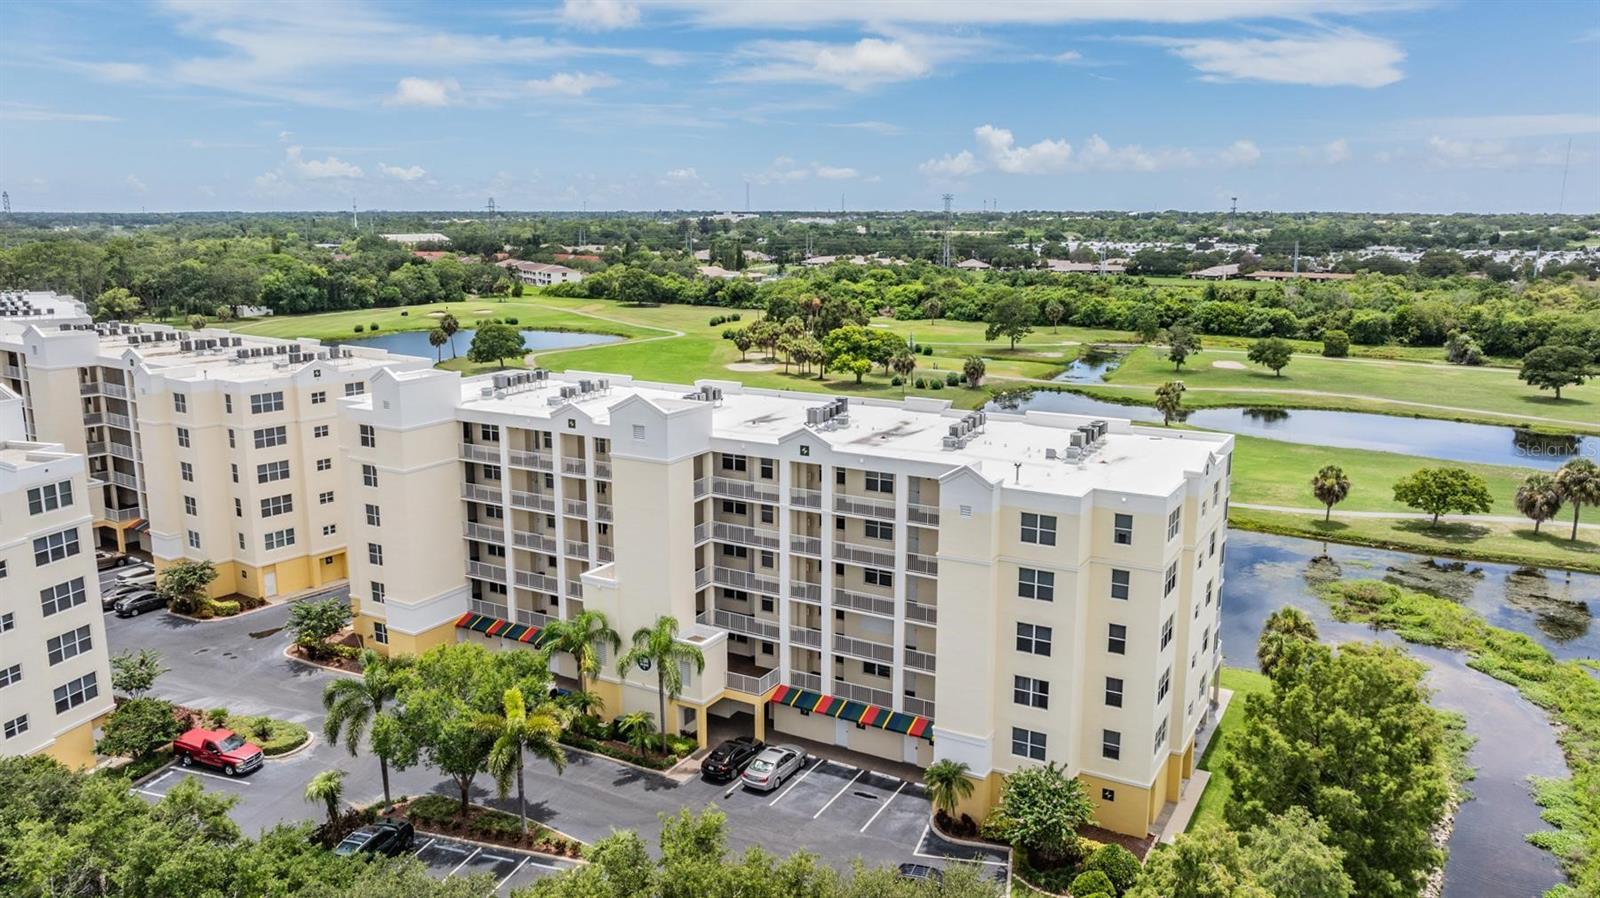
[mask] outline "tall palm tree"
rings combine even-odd
[[[579,692],[586,692],[589,678],[598,675],[601,668],[599,646],[609,646],[614,657],[620,651],[622,644],[620,636],[609,624],[608,619],[601,611],[585,610],[569,620],[551,622],[546,629],[549,633],[542,646],[551,653],[571,655],[575,663]]]
[[[442,361],[442,355],[441,348],[451,339],[442,328],[436,327],[429,331],[428,338],[429,344],[435,349],[436,355],[436,363]]]
[[[528,830],[525,795],[524,753],[549,761],[559,773],[564,771],[567,758],[558,740],[567,722],[565,713],[554,703],[547,700],[529,709],[520,688],[512,687],[504,692],[501,713],[481,715],[475,723],[475,728],[495,738],[487,764],[487,771],[495,778],[501,799],[507,797],[513,777],[516,785],[521,833],[526,836]]]
[[[969,764],[949,759],[941,759],[929,766],[924,773],[924,780],[934,807],[947,816],[953,816],[960,803],[975,792],[975,783],[969,776]]]
[[[1573,523],[1570,538],[1575,541],[1578,534],[1579,514],[1583,504],[1600,505],[1600,467],[1591,460],[1580,458],[1566,462],[1555,474],[1555,482],[1562,499],[1573,505]]]
[[[395,698],[414,664],[414,659],[408,656],[385,657],[370,649],[361,653],[362,675],[360,680],[343,677],[335,679],[324,688],[323,703],[327,714],[324,730],[329,743],[337,743],[342,733],[351,756],[355,755],[363,736],[377,719],[383,715],[387,704]],[[387,753],[374,746],[374,753],[379,759],[385,804],[391,801]]]
[[[906,349],[895,354],[889,361],[889,366],[902,380],[902,395],[904,395],[904,386],[911,378],[916,368],[917,360],[910,350]]]
[[[344,788],[343,783],[344,771],[334,769],[320,772],[311,779],[305,788],[304,796],[307,801],[313,803],[322,803],[327,811],[330,830],[337,825]]]
[[[460,328],[458,320],[451,314],[448,313],[439,319],[438,328],[446,335],[451,351],[453,360],[456,356],[456,352],[454,347],[453,338]]]
[[[1285,606],[1271,613],[1264,624],[1257,648],[1258,665],[1262,673],[1270,676],[1287,658],[1293,645],[1304,642],[1315,642],[1318,637],[1316,626],[1309,616],[1299,609],[1291,606]]]
[[[1326,506],[1325,521],[1331,520],[1331,511],[1333,506],[1341,502],[1348,496],[1352,483],[1339,465],[1327,465],[1320,469],[1311,482],[1312,491],[1317,500]]]
[[[704,655],[697,647],[677,641],[678,621],[673,616],[663,615],[652,626],[639,628],[632,636],[632,648],[618,660],[618,672],[625,680],[631,669],[637,666],[642,670],[654,669],[657,680],[661,746],[663,753],[666,749],[667,727],[666,705],[668,697],[676,698],[681,693],[683,685],[680,664],[693,663],[697,672],[703,672],[705,665]]]
[[[1514,502],[1519,512],[1533,520],[1536,535],[1543,520],[1553,518],[1561,509],[1563,500],[1562,492],[1555,478],[1545,473],[1535,473],[1528,476],[1517,489],[1514,495]]]

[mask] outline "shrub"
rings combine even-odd
[[[933,380],[929,384],[929,388],[936,391],[944,388],[945,384],[943,381]]]
[[[905,383],[904,378],[899,375],[894,375],[891,379],[891,386],[901,386]]]
[[[945,380],[945,384],[952,387],[959,386],[961,382],[961,375],[956,372],[952,371],[946,373]]]
[[[107,719],[103,728],[103,737],[96,748],[100,753],[123,756],[135,759],[141,758],[170,743],[180,732],[180,726],[174,716],[174,706],[170,702],[153,698],[135,698],[122,703]]]
[[[376,332],[380,330],[378,323],[374,322],[369,324],[369,330],[372,332]]]
[[[229,617],[234,616],[240,613],[241,607],[240,602],[229,600],[219,601],[213,600],[208,603],[213,615],[217,617]]]
[[[207,710],[205,713],[206,722],[211,729],[219,728],[223,727],[230,716],[229,710],[224,707],[216,707]]]
[[[736,312],[728,316],[729,320],[736,322],[741,321],[741,314]]]
[[[1070,893],[1075,896],[1085,896],[1098,893],[1114,893],[1114,888],[1112,882],[1106,874],[1098,870],[1090,870],[1075,877],[1070,884]]]
[[[267,602],[265,598],[253,596],[239,595],[235,600],[239,605],[241,609],[247,611],[266,606]]]
[[[503,319],[505,324],[514,325],[519,325],[519,317],[512,317],[508,316]]]
[[[402,310],[400,313],[401,317],[409,317],[409,310]]]
[[[365,329],[363,325],[359,324],[354,326],[353,331],[358,334],[363,333]]]
[[[927,389],[927,380],[923,377],[917,377],[914,382],[915,389]]]
[[[1103,845],[1092,853],[1084,865],[1085,872],[1097,871],[1105,875],[1117,895],[1124,893],[1136,883],[1141,871],[1141,866],[1137,858],[1129,851],[1120,845],[1112,843]]]
[[[1348,356],[1350,341],[1349,335],[1344,330],[1330,330],[1324,333],[1322,355],[1331,358],[1342,358]]]
[[[921,353],[925,356],[931,356],[933,353],[933,347],[930,345],[925,345],[921,347]]]

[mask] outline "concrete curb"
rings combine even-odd
[[[669,779],[673,778],[668,773],[689,758],[678,762],[671,767],[663,770],[650,768],[598,752],[574,746],[564,743],[560,743],[563,750],[573,752],[607,761],[645,773],[657,775]]]
[[[294,662],[310,667],[350,677],[360,678],[362,673],[351,671],[308,660],[293,653],[294,644],[292,642],[289,646],[285,647],[281,653],[283,657]]]
[[[473,845],[478,847],[516,851],[533,857],[576,864],[588,864],[588,859],[581,857],[575,858],[563,855],[555,855],[533,849],[482,841],[458,835],[424,829],[419,827],[415,832],[420,835],[424,834],[434,837]],[[562,833],[542,824],[538,824],[552,832],[556,832],[563,838],[587,847],[589,843],[583,841]]]
[[[299,746],[287,752],[277,755],[269,756],[264,753],[263,762],[269,763],[293,758],[309,750],[318,741],[317,735],[311,728],[307,727],[307,740]]]

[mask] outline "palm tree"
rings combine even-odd
[[[687,662],[695,664],[696,672],[703,672],[705,665],[704,655],[697,647],[675,640],[679,622],[673,616],[663,615],[657,619],[653,626],[639,628],[632,636],[632,647],[618,662],[619,673],[625,680],[633,667],[638,666],[640,670],[648,670],[654,667],[657,680],[661,746],[664,752],[667,744],[667,725],[666,706],[668,697],[676,698],[681,693],[683,682],[680,665]]]
[[[1163,426],[1170,426],[1170,421],[1176,418],[1182,419],[1184,415],[1182,407],[1182,398],[1186,390],[1184,381],[1165,382],[1156,389],[1154,403],[1157,409],[1163,414]]]
[[[442,356],[441,347],[450,341],[450,336],[441,328],[436,327],[429,331],[428,338],[429,344],[436,350],[436,363],[442,361]]]
[[[1555,483],[1562,499],[1573,505],[1573,524],[1570,538],[1575,541],[1578,534],[1579,513],[1583,504],[1600,505],[1600,466],[1587,459],[1580,458],[1566,462],[1555,474]]]
[[[1338,465],[1327,465],[1320,469],[1311,481],[1312,491],[1317,500],[1326,506],[1325,521],[1331,520],[1331,510],[1334,505],[1343,501],[1348,495],[1351,486],[1349,478]]]
[[[456,356],[456,352],[454,348],[453,339],[454,335],[459,331],[460,327],[459,323],[453,315],[447,313],[438,321],[438,327],[446,336],[451,349],[453,360]]]
[[[915,356],[908,350],[904,350],[891,357],[889,364],[894,373],[900,376],[902,380],[902,393],[904,396],[904,384],[909,382],[916,368],[917,361]]]
[[[351,756],[355,755],[362,738],[374,721],[384,714],[386,704],[395,698],[415,660],[408,656],[385,657],[370,649],[361,653],[362,675],[360,680],[341,677],[329,683],[324,689],[323,702],[327,715],[324,730],[329,743],[337,743],[342,732]],[[387,752],[375,748],[374,753],[379,759],[385,804],[390,803],[390,790]]]
[[[548,652],[571,655],[575,663],[579,692],[586,692],[589,678],[598,675],[602,668],[598,647],[609,646],[613,656],[621,650],[622,642],[618,633],[610,625],[602,611],[584,610],[570,620],[556,621],[549,624],[543,646]]]
[[[1304,612],[1291,606],[1285,606],[1271,613],[1264,624],[1257,648],[1258,665],[1261,671],[1269,676],[1287,659],[1293,645],[1305,642],[1315,642],[1319,636],[1314,623]]]
[[[648,744],[655,728],[654,716],[648,712],[636,711],[622,716],[617,722],[617,730],[631,746],[643,754],[648,750]]]
[[[974,355],[966,358],[963,364],[963,374],[969,385],[975,389],[979,386],[986,372],[986,364],[982,358]]]
[[[526,835],[528,830],[526,811],[524,769],[524,752],[549,761],[559,773],[564,772],[566,757],[559,740],[566,723],[565,714],[556,704],[547,700],[530,709],[526,703],[521,689],[513,686],[504,692],[501,713],[481,715],[475,723],[475,728],[494,738],[487,765],[488,772],[495,778],[501,799],[508,795],[510,782],[515,778],[521,834]]]
[[[306,786],[304,793],[305,800],[312,803],[323,803],[327,811],[330,830],[337,825],[343,793],[343,783],[344,771],[334,769],[323,771],[315,775]]]
[[[1514,495],[1514,502],[1519,512],[1534,520],[1536,535],[1543,520],[1553,518],[1561,509],[1563,496],[1555,478],[1545,473],[1535,473],[1528,476],[1517,489]]]
[[[975,792],[975,782],[968,776],[969,764],[949,759],[941,759],[928,767],[924,773],[924,781],[935,808],[946,816],[953,816],[960,803]]]

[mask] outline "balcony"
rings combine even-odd
[[[132,508],[107,508],[103,519],[116,522],[123,522],[137,519],[140,515],[140,509],[136,507]]]
[[[719,541],[760,548],[775,549],[782,545],[777,531],[750,527],[742,525],[719,522],[713,522],[712,528],[713,537]]]
[[[892,694],[885,690],[860,685],[841,680],[836,680],[832,683],[831,690],[832,694],[840,698],[872,704],[887,708],[892,708],[893,698]]]
[[[905,658],[905,667],[920,672],[935,673],[935,658],[933,654],[919,651],[907,647],[904,652]]]
[[[114,441],[108,441],[103,444],[105,453],[117,458],[132,461],[139,461],[138,455],[131,444]]]
[[[909,503],[907,507],[907,519],[910,523],[924,526],[937,527],[939,523],[939,508],[935,506],[913,503]]]
[[[500,452],[497,447],[465,443],[461,443],[460,448],[460,457],[468,461],[493,464],[499,464],[501,459]]]
[[[129,397],[129,390],[123,385],[100,381],[80,383],[80,396],[102,395],[125,399]]]
[[[769,595],[776,595],[780,592],[778,581],[772,578],[746,571],[732,569],[718,566],[713,568],[712,580],[721,586]]]
[[[580,517],[588,517],[588,503],[582,500],[568,499],[563,502],[563,511],[565,515]]]
[[[570,579],[566,581],[567,589],[567,595],[572,598],[582,599],[583,589],[581,581],[574,579]]]
[[[22,376],[20,366],[6,364],[3,368],[4,377],[21,380]]]
[[[583,560],[589,559],[589,545],[587,542],[574,540],[567,540],[565,544],[565,557]]]
[[[907,551],[906,567],[909,572],[933,576],[937,576],[938,570],[938,564],[935,556]]]
[[[820,558],[822,541],[819,537],[799,536],[791,536],[790,543],[791,551],[798,553]]]
[[[822,631],[802,627],[795,625],[790,625],[788,631],[790,644],[820,650],[822,645]]]
[[[468,500],[482,502],[495,505],[501,504],[502,498],[500,489],[487,487],[479,484],[471,483],[464,483],[462,489],[462,497]]]
[[[726,672],[725,684],[728,689],[751,695],[764,695],[769,691],[777,687],[781,681],[781,669],[772,669],[759,677],[755,677],[730,670]]]
[[[799,508],[820,509],[822,505],[822,493],[818,490],[802,488],[790,488],[790,501],[791,505]]]
[[[933,719],[935,714],[935,705],[933,701],[910,696],[906,696],[903,700],[903,708],[905,713],[911,714]]]
[[[698,545],[709,541],[711,537],[710,524],[706,523],[700,523],[695,525],[692,532],[694,545]]]
[[[597,563],[602,564],[610,563],[614,561],[614,552],[612,546],[600,545],[597,548]]]
[[[518,570],[514,572],[515,582],[517,586],[539,592],[553,595],[559,593],[559,579],[538,573]]]
[[[466,538],[489,542],[503,545],[505,541],[505,534],[503,529],[469,521],[464,523],[464,534]]]
[[[469,560],[465,563],[467,576],[502,583],[506,582],[506,569],[502,566],[494,565],[478,561]]]
[[[716,496],[774,504],[778,503],[780,494],[776,488],[749,481],[715,476],[712,480],[712,491]]]
[[[518,508],[547,512],[554,512],[556,505],[554,496],[547,494],[513,490],[511,494],[511,506]]]
[[[851,637],[840,634],[834,634],[833,647],[835,652],[866,660],[889,664],[894,663],[894,650],[892,645]]]
[[[557,542],[554,537],[528,531],[513,531],[513,543],[516,547],[552,554],[557,553]]]
[[[820,693],[824,691],[821,677],[819,675],[796,671],[791,674],[791,682],[798,688]]]
[[[707,495],[710,491],[710,477],[703,477],[694,481],[693,486],[693,495],[696,500]]]
[[[834,499],[834,510],[839,513],[890,520],[895,519],[895,507],[893,502],[889,501],[852,496],[836,495]]]
[[[558,619],[542,612],[519,609],[516,612],[516,622],[523,625],[543,629]]]
[[[871,614],[893,618],[895,611],[895,604],[892,598],[885,597],[839,588],[834,589],[834,604],[838,607],[842,607]]]
[[[799,580],[790,580],[790,597],[796,600],[803,601],[819,605],[821,601],[822,588],[820,584]]]
[[[596,511],[596,520],[604,522],[609,522],[613,520],[613,506],[609,504],[597,503],[595,507]]]
[[[750,615],[715,608],[699,614],[696,619],[698,623],[709,625],[731,632],[752,636],[771,641],[777,641],[780,636],[780,628],[777,623],[761,619]]]
[[[848,562],[887,569],[893,569],[895,565],[894,555],[890,552],[857,544],[835,541],[833,545],[833,556],[835,560]]]
[[[581,458],[563,458],[561,466],[563,474],[582,477],[587,475],[587,464],[585,459]]]
[[[543,471],[552,471],[554,466],[552,457],[544,453],[520,450],[510,450],[508,454],[508,460],[510,467]]]
[[[907,620],[931,624],[937,623],[937,610],[935,606],[922,604],[907,599],[905,616]]]
[[[115,427],[126,430],[132,430],[132,421],[128,416],[114,413],[96,412],[84,415],[84,423],[89,426],[102,425]]]
[[[700,568],[695,571],[694,577],[695,587],[696,590],[706,587],[710,583],[711,579],[710,571],[706,568]]]
[[[140,488],[138,479],[132,475],[115,471],[108,471],[100,475],[104,481],[131,489],[137,490]]]
[[[610,462],[606,461],[595,461],[595,478],[608,480],[612,479],[612,466]]]

